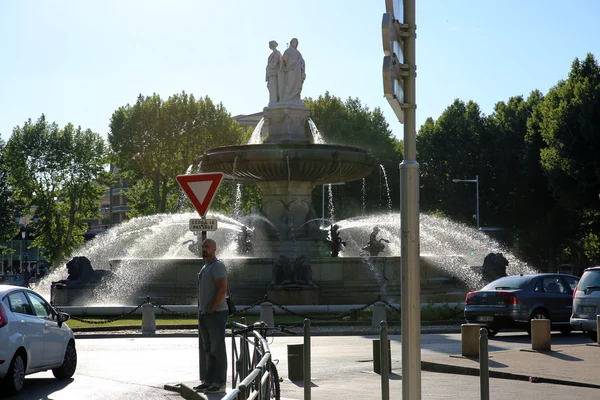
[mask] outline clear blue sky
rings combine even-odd
[[[299,38],[299,48],[306,61],[306,78],[303,95],[316,97],[327,91],[342,98],[357,97],[371,108],[382,108],[395,135],[402,137],[402,129],[382,94],[382,66],[381,21],[385,0],[265,0],[261,1],[163,0],[96,0],[46,1],[1,0],[0,8],[0,135],[7,141],[13,128],[29,118],[36,119],[42,114],[62,125],[71,122],[106,136],[111,115],[118,107],[135,101],[137,95],[157,93],[165,97],[183,90],[221,102],[234,115],[261,111],[269,99],[264,80],[264,70],[269,53],[268,40],[276,39],[282,52],[293,36]],[[600,0],[574,0],[570,3],[556,0],[417,0],[417,121],[419,127],[429,115],[435,118],[456,98],[476,101],[488,115],[496,102],[537,88],[544,92],[567,76],[572,61],[591,52],[600,57]]]

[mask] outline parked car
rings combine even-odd
[[[4,275],[0,275],[0,284],[12,285],[17,286],[27,287],[28,285],[23,274],[2,274]]]
[[[573,294],[572,305],[572,314],[570,320],[571,326],[576,329],[580,329],[587,333],[593,341],[597,341],[597,325],[596,318],[600,309],[600,267],[593,267],[585,270]]]
[[[467,322],[474,323],[487,327],[489,336],[494,336],[502,329],[525,329],[530,335],[531,319],[550,319],[553,328],[564,334],[570,333],[572,329],[569,319],[571,314],[572,300],[572,294],[579,280],[576,276],[565,274],[522,274],[502,277],[488,284],[478,291],[470,292],[466,295],[464,315]]]
[[[69,318],[68,314],[56,311],[44,298],[32,290],[21,287],[9,285],[0,285],[0,393],[18,393],[24,388],[25,375],[51,369],[55,377],[59,379],[67,379],[72,377],[76,369],[77,363],[77,354],[73,332],[65,323]]]

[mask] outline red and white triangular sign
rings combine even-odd
[[[185,175],[180,175],[176,177],[179,184],[198,212],[200,216],[205,216],[206,213],[211,204],[215,194],[220,185],[223,178],[223,173],[217,172],[219,173],[205,173]]]

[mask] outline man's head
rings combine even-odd
[[[211,259],[215,257],[216,255],[216,242],[212,239],[207,239],[202,243],[202,257],[206,259],[207,258]]]

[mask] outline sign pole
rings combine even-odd
[[[204,349],[202,338],[200,334],[200,311],[198,311],[198,330],[199,352],[199,374],[201,383],[203,382],[203,378],[206,374],[206,353]],[[203,230],[201,233],[201,241],[200,246],[207,238],[207,231]],[[198,310],[200,310],[200,295],[199,278],[198,281]],[[203,215],[201,218],[204,220],[207,218]],[[204,264],[205,262],[203,258]]]

